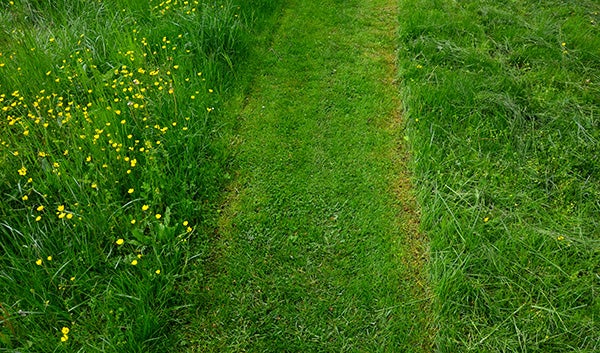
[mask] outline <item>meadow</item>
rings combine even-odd
[[[202,269],[196,265],[215,223],[215,205],[228,176],[224,168],[229,159],[219,136],[224,129],[218,113],[235,76],[235,67],[247,54],[252,32],[260,25],[255,16],[274,7],[269,1],[245,1],[242,8],[228,1],[132,0],[83,1],[49,1],[15,0],[0,3],[0,251],[0,351],[40,352],[85,351],[164,351],[175,344],[170,333],[190,301],[185,294],[186,280],[202,277]]]
[[[600,5],[595,1],[398,0],[398,24],[385,25],[395,15],[373,11],[376,6],[397,10],[384,1],[310,2],[262,0],[9,0],[0,2],[0,352],[44,352],[283,351],[361,351],[512,352],[594,352],[600,349],[600,36]],[[389,187],[405,177],[405,152],[420,212],[408,197]],[[395,62],[403,122],[388,122],[399,101],[384,87]],[[415,215],[420,215],[420,228],[426,238],[417,239]],[[397,43],[398,61],[386,56]],[[398,26],[397,38],[389,35]]]
[[[434,294],[434,324],[437,328],[436,347],[439,352],[592,352],[600,350],[600,261],[600,27],[600,6],[595,1],[461,1],[401,0],[400,5],[400,25],[399,74],[416,188],[422,211],[422,227],[430,240],[432,290]]]

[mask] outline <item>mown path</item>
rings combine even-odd
[[[406,170],[401,117],[394,71],[397,16],[394,0],[338,0],[298,1],[287,4],[271,47],[265,55],[250,96],[240,114],[240,128],[233,142],[236,148],[237,168],[235,180],[223,209],[219,232],[197,317],[189,326],[190,352],[429,352],[432,346],[428,295],[425,272],[425,246],[417,231],[418,217]]]

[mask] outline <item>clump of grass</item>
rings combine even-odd
[[[401,7],[401,59],[400,72],[417,184],[423,211],[423,227],[431,239],[438,333],[437,346],[440,352],[473,351],[495,351],[592,352],[598,349],[600,301],[598,297],[600,268],[597,260],[600,249],[599,227],[600,171],[599,140],[600,54],[600,6],[592,1],[570,2],[551,1],[542,5],[538,2],[488,1],[439,2],[426,0],[403,0]]]
[[[190,269],[190,262],[202,253],[202,245],[213,224],[213,206],[225,178],[224,166],[226,154],[219,150],[217,112],[233,68],[244,50],[243,39],[247,26],[240,8],[229,2],[111,0],[101,2],[16,0],[0,4],[0,195],[0,350],[41,351],[165,351],[171,344],[168,326],[175,321],[177,310],[187,303],[180,288]]]

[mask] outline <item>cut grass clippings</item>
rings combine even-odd
[[[422,227],[431,240],[435,324],[439,329],[435,344],[438,352],[597,352],[600,348],[600,261],[600,124],[600,6],[594,1],[457,1],[401,0],[400,5],[400,75],[416,184],[423,214]]]
[[[399,181],[398,170],[402,168],[397,152],[402,137],[398,109],[398,92],[392,83],[395,45],[396,6],[391,1],[291,1],[287,3],[271,47],[265,49],[256,65],[258,72],[248,99],[240,101],[239,128],[231,143],[236,148],[235,177],[225,201],[212,255],[207,264],[207,281],[191,292],[191,296],[198,296],[198,309],[186,332],[190,352],[425,352],[430,350],[426,291],[427,279],[417,268],[423,265],[422,259],[409,253],[419,248],[410,244],[415,222],[415,210],[406,181]]]

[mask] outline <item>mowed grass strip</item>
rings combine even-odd
[[[438,332],[435,350],[442,352],[593,352],[600,350],[600,261],[600,122],[600,5],[593,1],[459,1],[401,0],[400,5],[400,74],[404,105],[410,121],[408,128],[419,200],[423,211],[422,226],[431,238],[434,310]]]
[[[415,212],[408,191],[403,199],[398,199],[400,184],[396,154],[401,135],[401,123],[398,117],[398,92],[392,84],[395,43],[396,7],[390,1],[289,1],[271,47],[265,49],[258,71],[258,77],[239,117],[239,134],[231,140],[237,146],[236,176],[225,204],[213,255],[208,264],[208,280],[189,295],[198,295],[199,309],[186,334],[191,352],[428,352],[430,339],[425,317],[423,290],[412,290],[427,283],[415,281],[414,269],[409,269],[405,258],[410,257],[404,212]]]

